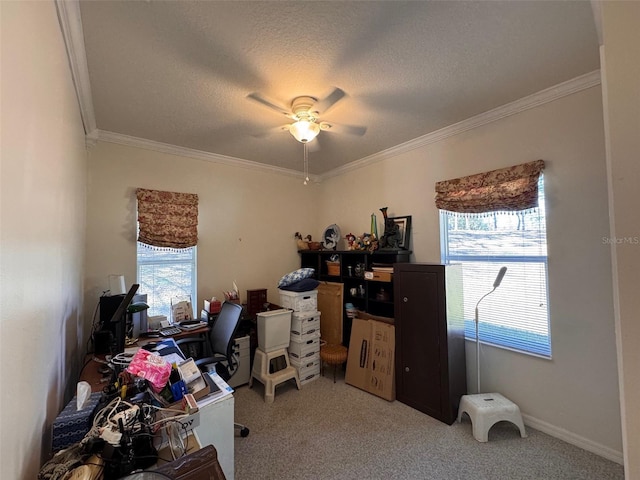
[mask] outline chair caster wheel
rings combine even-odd
[[[241,429],[240,434],[241,437],[246,437],[248,436],[250,432],[249,428],[245,428],[247,427]]]

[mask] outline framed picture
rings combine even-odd
[[[392,217],[391,220],[393,220],[395,225],[397,228],[398,248],[408,250],[410,244],[411,222],[411,216],[403,216],[401,217]]]

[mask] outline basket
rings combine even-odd
[[[338,262],[334,262],[328,261],[326,262],[327,266],[328,275],[337,276],[341,275],[340,274],[340,263]]]

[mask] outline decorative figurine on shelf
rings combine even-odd
[[[393,218],[389,218],[387,215],[387,211],[388,207],[384,207],[379,210],[382,212],[384,219],[384,224],[385,226],[384,233],[380,239],[379,244],[380,248],[393,249],[400,249],[401,234],[399,225],[396,224]]]
[[[354,244],[356,240],[356,236],[351,233],[349,233],[349,234],[345,236],[347,243],[348,250],[354,250]]]
[[[308,242],[304,240],[303,239],[302,235],[298,232],[296,232],[294,236],[296,237],[298,250],[306,250],[310,247],[308,247]]]

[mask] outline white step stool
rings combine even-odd
[[[255,350],[254,362],[251,377],[249,381],[249,387],[252,387],[254,377],[259,381],[264,384],[265,390],[265,403],[272,403],[274,400],[276,386],[291,379],[295,379],[298,390],[301,388],[300,382],[296,368],[290,365],[288,353],[286,348],[279,349],[269,352],[264,352],[259,348]],[[283,357],[284,357],[285,367],[270,374],[270,367],[271,361]]]
[[[497,393],[465,395],[461,397],[457,419],[458,424],[461,422],[462,414],[466,412],[471,419],[473,435],[476,440],[480,442],[487,442],[489,429],[496,423],[500,421],[508,421],[518,426],[522,438],[526,437],[525,429],[521,414],[518,406],[503,396]]]

